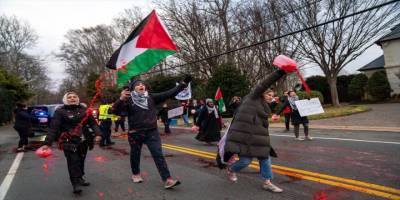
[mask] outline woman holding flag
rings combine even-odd
[[[186,76],[184,80],[179,85],[172,89],[161,93],[149,93],[145,84],[140,80],[134,80],[129,83],[129,88],[122,91],[119,100],[116,101],[113,106],[113,113],[118,114],[124,111],[128,112],[128,123],[129,127],[128,136],[128,140],[131,148],[130,159],[132,174],[132,181],[135,183],[140,183],[144,181],[140,173],[140,165],[141,149],[144,143],[146,144],[152,156],[164,184],[164,189],[169,189],[181,184],[178,180],[172,178],[162,151],[160,135],[157,126],[157,114],[156,105],[163,102],[169,98],[173,98],[181,91],[186,88],[191,80],[191,76]]]
[[[276,157],[277,155],[271,145],[268,128],[268,118],[271,113],[270,103],[271,105],[273,102],[274,92],[269,88],[277,81],[283,77],[287,73],[295,72],[297,70],[296,63],[288,57],[280,55],[275,59],[273,64],[281,69],[271,74],[253,88],[251,92],[245,97],[237,111],[227,133],[225,146],[219,148],[224,148],[225,154],[238,154],[239,160],[228,167],[227,172],[230,180],[236,182],[237,178],[236,173],[249,165],[254,157],[258,159],[260,167],[260,173],[263,180],[263,188],[269,191],[278,193],[283,191],[282,189],[274,185],[271,181],[273,177],[271,165],[271,160],[270,156]],[[224,155],[219,155],[223,158],[224,158]]]

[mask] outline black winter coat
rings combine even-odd
[[[157,112],[156,105],[163,102],[168,99],[176,96],[179,92],[183,90],[186,86],[185,84],[179,84],[179,85],[167,91],[159,93],[153,93],[149,94],[148,103],[148,110],[141,108],[133,103],[132,97],[125,101],[118,100],[113,104],[112,111],[113,113],[119,115],[122,111],[126,111],[128,114],[128,123],[130,131],[149,130],[157,128]]]
[[[26,131],[30,131],[30,130],[32,126],[32,122],[35,122],[39,120],[35,118],[28,113],[27,110],[18,108],[14,111],[15,115],[15,119],[14,128],[18,130]]]
[[[195,125],[199,127],[199,132],[197,136],[196,137],[197,140],[207,142],[212,142],[219,141],[221,137],[220,133],[222,125],[222,121],[220,113],[217,111],[219,118],[216,118],[214,112],[208,113],[208,111],[207,106],[204,106],[201,110],[197,121]]]
[[[236,113],[228,132],[225,148],[225,152],[236,153],[240,155],[252,157],[259,157],[266,158],[270,156],[277,156],[270,144],[270,138],[268,128],[269,126],[268,121],[268,117],[271,112],[270,106],[263,100],[262,95],[271,85],[285,75],[284,70],[277,70],[271,74],[254,88],[245,98],[242,102]]]
[[[54,114],[53,118],[51,122],[50,129],[45,139],[44,144],[50,146],[54,141],[58,139],[61,133],[66,132],[72,132],[74,128],[78,126],[78,125],[85,116],[86,108],[81,105],[64,105],[56,110]],[[95,131],[96,135],[101,136],[101,132],[95,120],[91,114],[88,118],[83,125],[88,125]],[[82,127],[79,131],[79,136],[82,136]]]

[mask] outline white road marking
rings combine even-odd
[[[24,152],[19,152],[21,153],[18,153],[12,164],[10,169],[0,186],[0,200],[2,200],[4,199],[16,173],[22,159],[24,154]]]
[[[400,142],[396,142],[382,141],[366,140],[351,139],[343,138],[339,138],[323,137],[313,137],[315,136],[311,137],[317,139],[334,140],[351,141],[361,142],[374,143],[391,144],[400,144]],[[271,136],[286,137],[290,137],[294,138],[294,136],[292,135],[275,134],[270,134]]]

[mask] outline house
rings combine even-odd
[[[380,56],[371,62],[365,65],[357,71],[359,71],[363,72],[369,79],[372,75],[372,74],[376,72],[376,71],[380,71],[385,69],[384,66],[385,66],[384,55],[382,55]]]

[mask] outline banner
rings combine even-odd
[[[180,93],[175,96],[176,99],[179,100],[188,100],[192,98],[191,85],[191,83],[189,83],[187,88],[183,89]]]
[[[169,119],[174,117],[179,116],[183,114],[184,107],[182,105],[181,107],[173,108],[175,109],[168,110],[168,117]]]
[[[323,107],[322,106],[318,98],[313,98],[309,100],[306,99],[297,101],[295,101],[295,103],[299,112],[301,117],[312,115],[323,113],[324,113]]]

